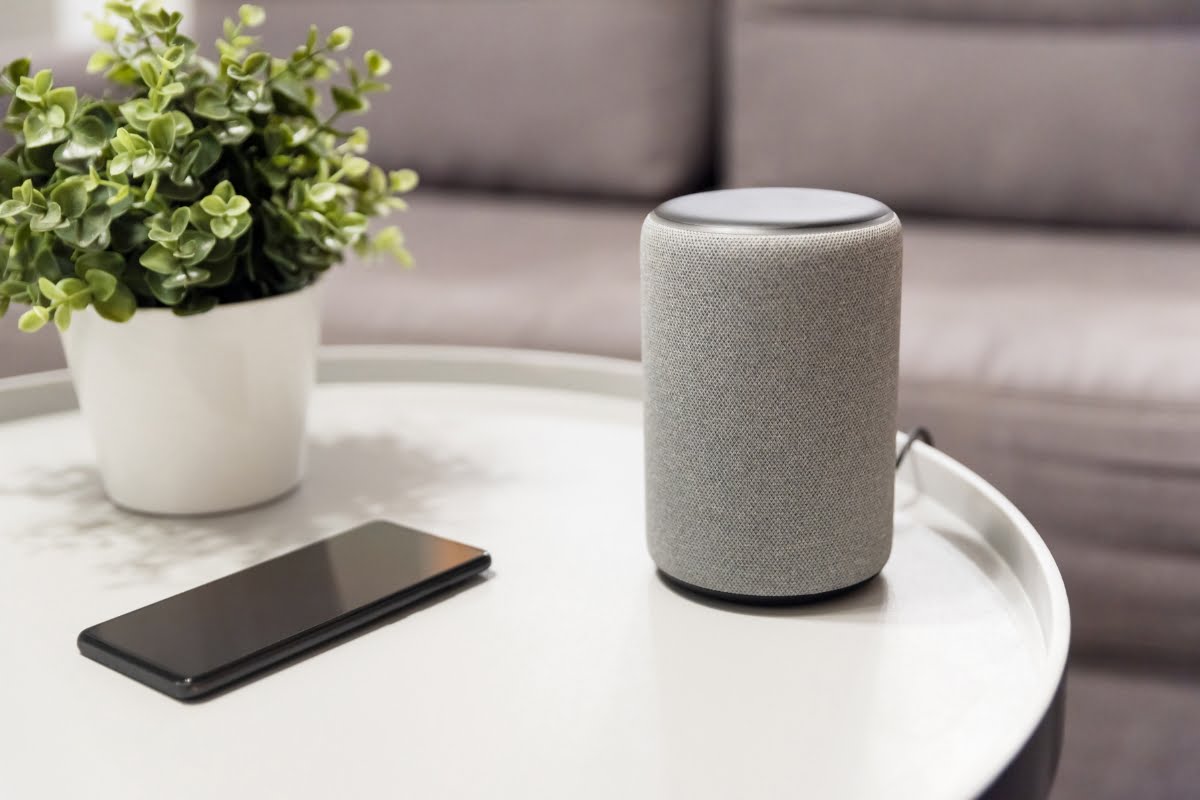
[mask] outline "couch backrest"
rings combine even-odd
[[[392,60],[392,93],[378,97],[365,123],[372,130],[371,156],[389,165],[417,168],[426,183],[654,198],[693,188],[712,171],[710,99],[713,93],[714,5],[710,0],[285,0],[258,0],[268,11],[263,43],[277,54],[287,54],[304,40],[310,22],[326,33],[338,25],[349,25],[356,31],[351,53],[376,48]],[[235,16],[240,0],[206,0],[197,4],[197,37],[209,48],[225,16]]]
[[[734,185],[773,184],[817,185],[871,194],[899,209],[918,212],[1056,222],[1200,227],[1200,3],[1192,0],[979,0],[731,0],[725,108],[724,182]]]

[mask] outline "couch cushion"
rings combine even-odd
[[[906,226],[905,278],[901,352],[901,419],[907,426],[921,421],[932,426],[939,445],[1004,490],[1040,529],[1062,565],[1074,611],[1076,653],[1200,666],[1200,448],[1200,236],[1068,232],[1010,226],[957,225],[909,220]]]
[[[1200,27],[1119,27],[954,23],[811,14],[755,0],[740,0],[730,30],[725,181],[733,185],[816,185],[874,195],[898,210],[956,216],[1148,226],[1200,227]]]
[[[1177,800],[1196,796],[1200,781],[1200,706],[1200,684],[1193,680],[1157,680],[1150,677],[1101,670],[1072,668],[1067,681],[1067,708],[1064,746],[1052,798],[1058,800]]]
[[[373,132],[371,155],[390,165],[416,167],[428,184],[548,190],[560,192],[655,197],[691,188],[710,168],[710,112],[713,8],[711,0],[657,0],[653,2],[564,2],[560,0],[353,0],[334,4],[323,0],[268,0],[264,42],[273,52],[286,54],[303,42],[310,22],[327,34],[336,25],[350,25],[356,33],[351,53],[375,47],[392,59],[391,94],[378,96],[365,123]],[[197,6],[197,29],[205,45],[216,36],[224,16],[235,16],[240,0],[207,0]]]
[[[591,203],[510,196],[437,194],[423,190],[413,197],[411,210],[401,217],[417,266],[410,272],[383,264],[360,269],[338,269],[327,279],[325,333],[328,341],[342,343],[379,342],[472,344],[564,350],[637,358],[640,336],[638,247],[641,223],[652,205]]]
[[[757,5],[843,15],[864,15],[918,19],[922,18],[953,21],[974,20],[1004,22],[1056,22],[1095,25],[1136,23],[1165,25],[1200,22],[1200,6],[1192,0],[1031,0],[906,0],[740,0]]]

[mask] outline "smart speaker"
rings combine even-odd
[[[647,532],[650,554],[662,573],[674,583],[732,600],[769,603],[805,600],[854,586],[880,573],[891,550],[902,241],[900,220],[877,200],[844,192],[793,188],[747,188],[693,194],[664,202],[646,218],[641,236],[642,338],[644,370]]]

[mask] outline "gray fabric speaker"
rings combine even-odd
[[[900,221],[884,204],[859,195],[811,189],[759,188],[707,192],[668,200],[647,217],[642,230],[641,259],[648,545],[660,572],[679,584],[730,599],[755,602],[789,602],[838,591],[870,579],[882,569],[891,550],[902,241]]]

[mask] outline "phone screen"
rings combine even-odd
[[[457,571],[467,577],[484,569],[491,560],[484,551],[388,522],[377,520],[89,628],[81,637],[178,680],[195,680],[321,626],[390,601],[426,584],[441,584]]]

